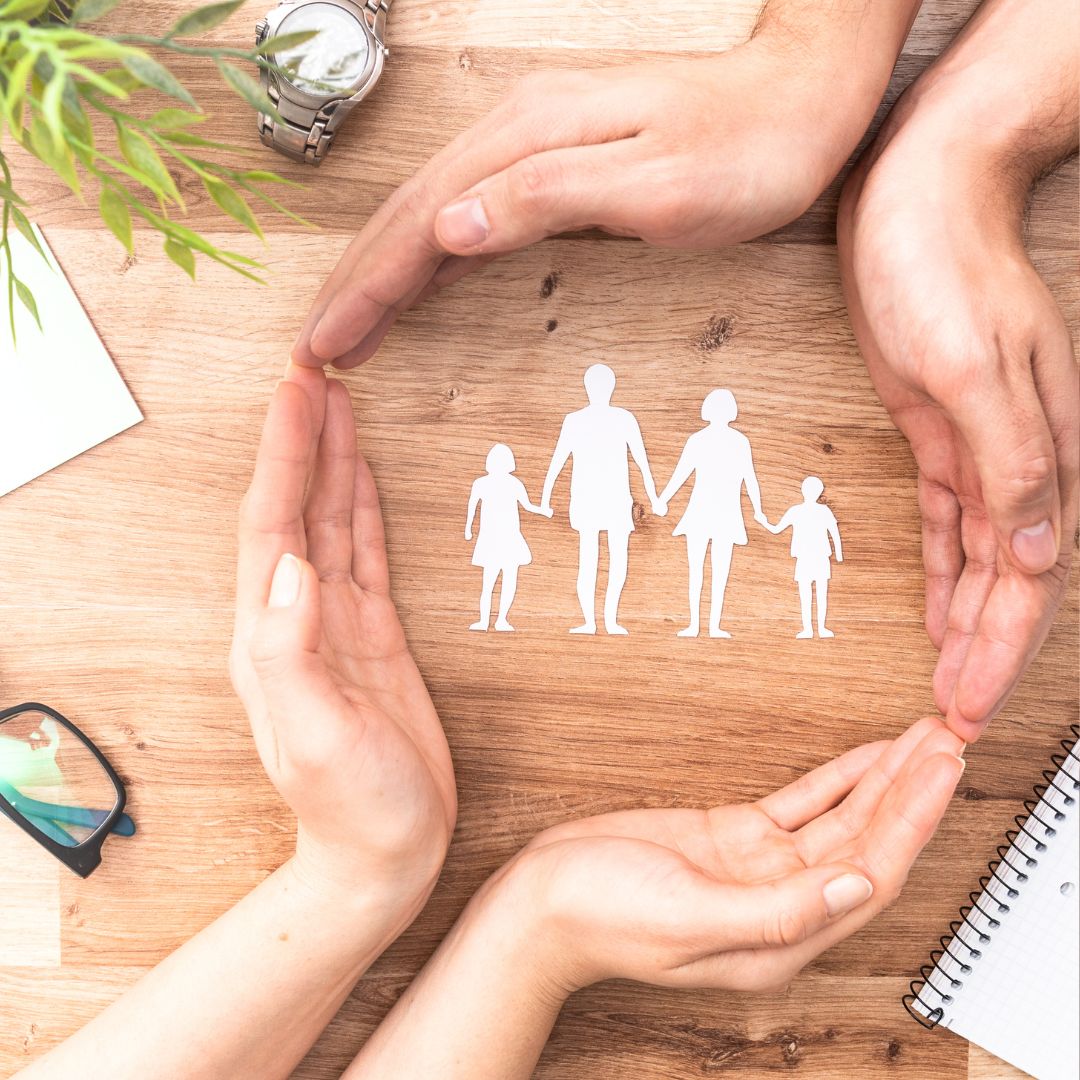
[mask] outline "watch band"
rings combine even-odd
[[[318,166],[328,152],[336,131],[350,109],[339,107],[348,102],[348,97],[327,102],[317,110],[292,109],[298,123],[291,119],[276,120],[266,113],[259,113],[258,125],[261,142],[295,161]],[[383,46],[387,17],[393,0],[355,0],[366,12],[378,48]],[[271,102],[277,109],[280,104],[280,94],[275,80],[264,67],[261,73],[264,87]],[[264,24],[260,24],[257,33],[257,41],[261,40]]]

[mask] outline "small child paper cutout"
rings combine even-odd
[[[819,638],[832,638],[835,634],[826,627],[829,581],[831,577],[831,557],[834,549],[837,563],[843,562],[841,541],[837,521],[829,507],[816,501],[824,491],[824,484],[817,476],[806,477],[801,486],[804,501],[787,510],[776,526],[765,524],[770,531],[778,534],[788,527],[792,527],[791,556],[796,559],[794,577],[799,587],[802,622],[802,630],[795,636],[800,639],[813,638],[811,615],[811,590],[816,591]]]

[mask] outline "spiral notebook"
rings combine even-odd
[[[1076,1080],[1080,1075],[1080,832],[1080,727],[1074,726],[1047,770],[1009,832],[979,885],[928,959],[903,1002],[910,1013],[926,1027],[946,1027],[1039,1080]]]

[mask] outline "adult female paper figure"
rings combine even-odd
[[[750,444],[746,436],[728,426],[737,416],[737,405],[733,394],[725,389],[717,389],[708,394],[702,405],[701,416],[709,425],[689,437],[672,477],[659,499],[665,505],[694,473],[694,484],[686,510],[672,534],[686,537],[689,568],[689,589],[690,623],[677,636],[698,636],[700,631],[700,609],[706,551],[712,545],[712,589],[709,626],[710,637],[728,639],[731,635],[720,626],[733,548],[748,542],[742,514],[742,491],[744,484],[753,507],[755,520],[765,526],[767,521],[761,507],[760,489],[754,469]]]
[[[479,620],[470,626],[471,630],[488,631],[493,591],[500,572],[502,581],[498,616],[495,625],[496,631],[514,631],[508,620],[508,614],[516,593],[518,569],[532,562],[531,551],[521,531],[518,507],[522,506],[529,512],[551,517],[553,513],[532,503],[522,482],[513,475],[517,463],[511,450],[506,444],[495,444],[488,453],[486,461],[486,475],[476,480],[471,490],[465,534],[466,541],[473,538],[472,526],[478,503],[480,507],[480,531],[473,553],[472,564],[484,568]]]

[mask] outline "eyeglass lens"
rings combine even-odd
[[[0,792],[16,811],[47,836],[65,847],[76,847],[87,839],[102,823],[118,802],[118,794],[110,777],[89,747],[75,734],[46,713],[30,710],[18,713],[0,722]]]

